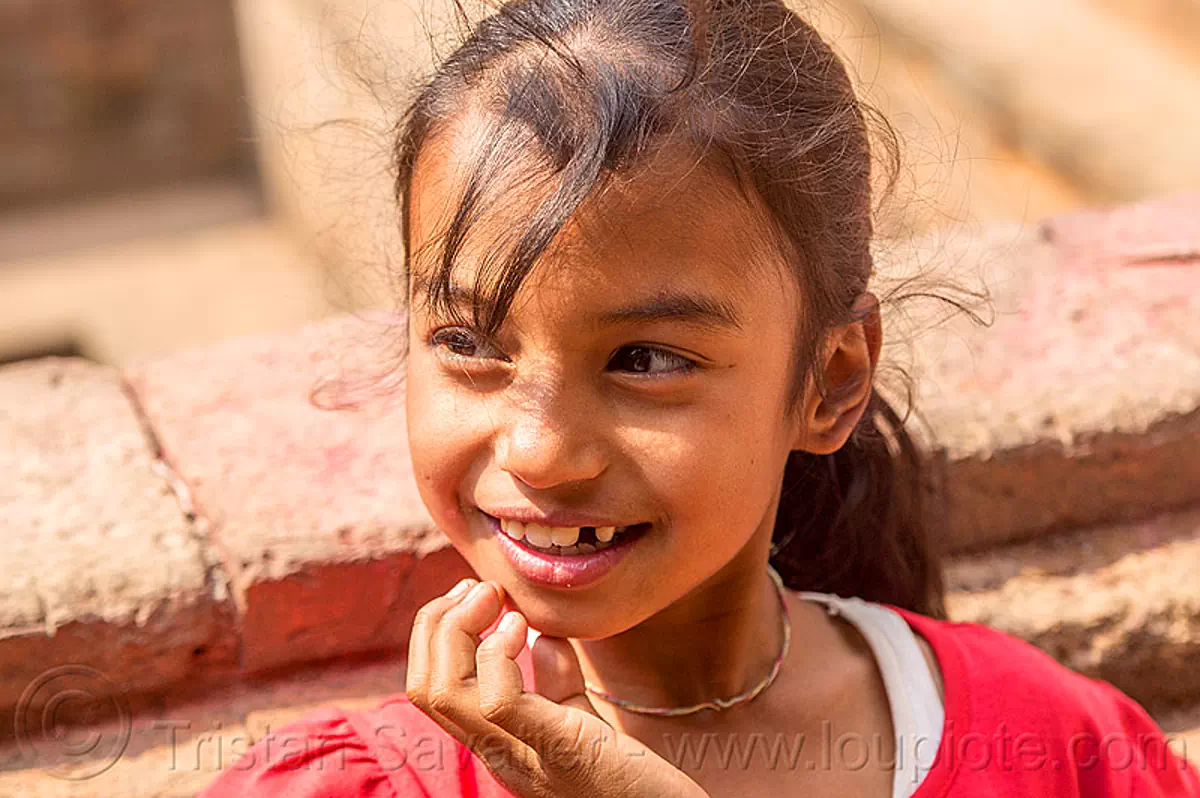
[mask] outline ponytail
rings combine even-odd
[[[792,451],[785,469],[773,540],[772,564],[790,589],[825,592],[888,604],[936,618],[945,618],[944,589],[940,561],[925,522],[921,457],[899,417],[883,397],[874,391],[860,424],[845,445],[834,454],[816,455],[802,451]]]

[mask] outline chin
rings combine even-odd
[[[525,584],[496,580],[504,587],[509,596],[509,600],[525,617],[530,626],[542,634],[553,637],[581,639],[600,639],[615,636],[635,626],[646,618],[639,615],[615,615],[607,609],[582,606],[577,596],[561,593],[549,594]]]
[[[530,613],[527,617],[530,626],[541,634],[552,637],[588,640],[602,639],[615,636],[636,625],[636,623],[615,623],[611,620],[590,623],[555,615],[547,614],[544,618]]]

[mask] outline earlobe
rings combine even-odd
[[[841,448],[857,425],[871,398],[873,381],[882,341],[882,326],[876,297],[868,293],[860,297],[854,308],[856,321],[831,331],[823,363],[819,366],[825,387],[823,396],[813,382],[805,401],[803,423],[794,447],[816,454],[830,454]]]

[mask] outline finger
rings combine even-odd
[[[444,595],[432,600],[420,608],[415,616],[410,634],[406,667],[406,690],[412,693],[427,688],[429,671],[432,665],[430,654],[430,642],[432,634],[444,614],[457,604],[478,581],[468,578],[460,581]]]
[[[540,692],[525,692],[516,658],[526,643],[527,625],[520,613],[510,612],[504,614],[496,631],[479,646],[477,657],[480,712],[486,719],[514,737],[520,744],[513,750],[531,753],[536,759],[534,767],[521,768],[522,777],[539,784],[557,785],[554,795],[566,788],[569,794],[594,795],[599,772],[615,795],[630,793],[633,784],[653,783],[637,795],[691,795],[696,786],[688,778],[659,760],[648,747],[633,738],[624,737],[599,717],[587,699],[583,674],[573,649],[566,640],[541,636],[534,644],[533,659],[536,679],[541,686]],[[504,773],[489,764],[498,775]],[[631,785],[627,791],[621,784]]]
[[[524,647],[527,630],[527,622],[519,612],[511,611],[503,615],[496,629],[479,646],[476,655],[479,706],[481,714],[486,718],[502,704],[514,700],[524,692],[523,676],[516,658]]]
[[[516,659],[526,643],[527,622],[519,612],[509,611],[504,613],[493,631],[478,647],[476,655],[478,713],[481,721],[494,733],[487,736],[493,740],[508,739],[508,745],[495,745],[489,755],[481,755],[491,770],[511,787],[538,780],[540,769],[536,752],[510,731],[492,723],[491,716],[504,713],[507,704],[520,698],[524,691],[522,674]]]
[[[410,635],[406,672],[405,691],[412,703],[458,739],[462,739],[463,733],[461,729],[432,706],[431,687],[433,662],[432,651],[432,636],[444,615],[461,601],[478,580],[468,578],[461,581],[446,594],[427,603],[417,612]]]
[[[532,647],[533,679],[536,692],[556,704],[574,707],[594,715],[598,714],[587,696],[584,677],[575,651],[566,639],[540,636]]]
[[[534,646],[535,669],[542,659],[542,670],[537,677],[545,685],[556,679],[565,679],[561,687],[543,688],[544,694],[525,691],[521,671],[515,659],[525,645],[527,625],[520,613],[508,612],[494,634],[480,644],[477,656],[479,711],[486,720],[509,733],[534,752],[543,765],[561,773],[569,771],[579,778],[598,760],[601,749],[615,740],[615,732],[596,714],[583,693],[583,677],[573,653],[565,641],[540,636]],[[567,647],[566,652],[560,650],[557,643]]]
[[[501,588],[493,583],[481,582],[473,587],[461,601],[442,616],[432,634],[431,639],[432,672],[431,683],[435,689],[456,689],[463,681],[475,675],[475,655],[480,633],[490,626],[501,612],[503,597]]]
[[[482,582],[475,585],[459,603],[444,613],[438,620],[430,635],[428,690],[428,706],[436,713],[469,733],[479,725],[475,673],[475,653],[479,640],[478,635],[499,613],[502,600],[499,587],[491,583]]]
[[[477,651],[478,703],[480,715],[487,721],[496,725],[523,741],[531,742],[536,738],[529,726],[544,721],[558,728],[561,707],[551,714],[541,713],[537,706],[529,707],[526,699],[532,698],[545,703],[544,697],[525,692],[523,675],[516,659],[524,646],[528,627],[525,618],[519,612],[511,611],[504,615],[495,631],[481,643]]]
[[[448,619],[459,625],[464,630],[475,637],[493,624],[499,617],[503,609],[505,598],[505,591],[499,584],[492,582],[481,582],[473,587],[461,602],[447,613]]]
[[[505,611],[495,623],[493,630],[475,649],[475,705],[469,718],[465,717],[461,721],[472,741],[469,746],[499,780],[515,795],[546,794],[546,778],[539,753],[510,731],[491,722],[489,716],[499,707],[501,712],[508,702],[523,695],[522,673],[516,659],[525,645],[528,624],[519,612]]]

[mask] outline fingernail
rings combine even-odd
[[[470,587],[475,584],[475,580],[471,578],[464,578],[451,589],[446,595],[450,598],[456,598],[460,597],[467,592]]]
[[[478,600],[486,591],[491,589],[485,582],[478,582],[470,592],[465,600],[468,602]]]

